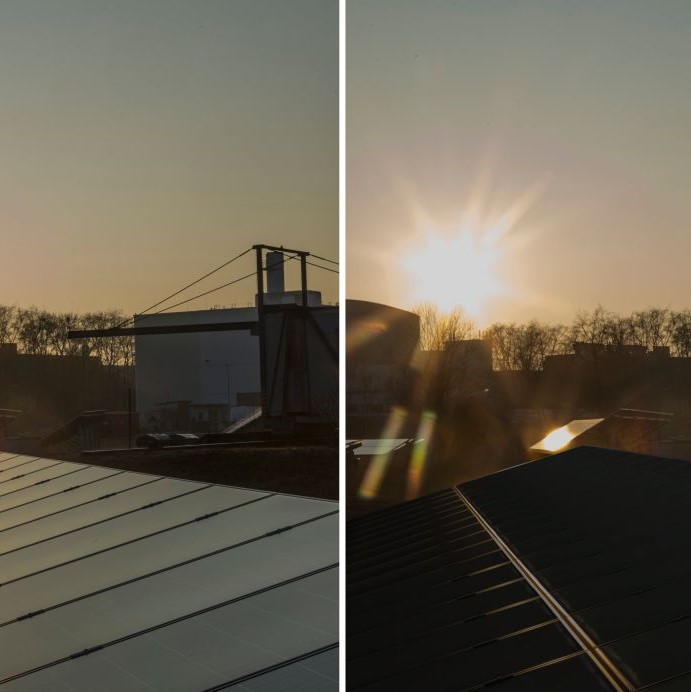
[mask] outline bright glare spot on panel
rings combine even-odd
[[[548,434],[541,442],[540,445],[545,449],[552,452],[557,451],[565,446],[574,439],[575,435],[569,429],[568,425],[557,429]]]

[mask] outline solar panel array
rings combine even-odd
[[[0,686],[10,691],[59,690],[81,691],[140,690],[338,690],[338,504],[326,501],[175,479],[0,452]]]
[[[687,655],[691,629],[691,463],[594,448],[581,448],[519,466],[347,523],[347,652],[348,688],[355,690],[465,690],[491,688],[503,691],[641,689],[670,692],[691,689],[691,661]]]
[[[592,639],[598,651],[614,663],[635,689],[668,690],[691,690],[691,661],[687,653],[691,635],[691,468],[689,462],[594,448],[583,447],[466,484],[461,490],[525,564],[569,612]]]
[[[350,690],[454,690],[478,689],[501,682],[500,690],[551,689],[582,691],[611,689],[579,646],[456,493],[450,489],[348,522],[346,573],[347,683]],[[555,678],[555,670],[540,667],[560,659],[564,661]]]

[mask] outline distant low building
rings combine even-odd
[[[128,388],[133,386],[132,368],[127,366],[103,365],[98,357],[81,355],[28,354],[19,352],[15,343],[0,344],[0,407],[21,410],[22,414],[13,425],[13,432],[18,434],[42,436],[87,409],[121,409],[127,406]]]
[[[399,405],[409,397],[413,375],[412,364],[419,348],[420,320],[416,314],[390,306],[362,300],[346,300],[346,410],[348,417],[375,418],[386,417],[394,406]]]

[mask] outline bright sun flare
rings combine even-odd
[[[498,232],[481,232],[468,227],[452,236],[434,231],[427,231],[423,243],[408,248],[402,258],[402,265],[408,274],[410,295],[413,302],[433,302],[443,310],[448,311],[458,306],[474,318],[480,318],[488,301],[504,293],[506,288],[498,276],[498,266],[501,255],[499,242],[503,234]]]

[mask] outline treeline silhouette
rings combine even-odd
[[[424,303],[413,309],[420,317],[421,347],[425,351],[442,350],[446,342],[474,338],[482,338],[491,341],[493,366],[495,370],[537,371],[542,369],[546,356],[574,353],[574,343],[582,342],[613,349],[629,346],[640,346],[651,352],[657,348],[669,348],[671,356],[691,357],[691,310],[677,311],[665,308],[651,308],[622,315],[600,306],[591,311],[579,311],[570,324],[551,324],[535,320],[525,323],[495,323],[483,331],[459,309],[444,314],[434,304]]]
[[[73,312],[52,312],[35,307],[23,308],[15,306],[0,305],[0,343],[16,343],[18,353],[37,355],[45,355],[97,357],[105,367],[130,366],[134,364],[134,339],[129,336],[72,340],[67,338],[67,331],[77,329],[102,329],[117,326],[127,318],[121,310],[79,313]]]

